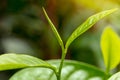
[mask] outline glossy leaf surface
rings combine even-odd
[[[106,75],[105,73],[98,69],[90,65],[82,63],[76,61],[66,60],[62,69],[62,73],[61,80],[103,80],[105,75]],[[18,72],[14,75],[12,76],[10,80],[57,80],[55,74],[54,75],[53,71],[50,70],[45,68],[26,68],[28,69],[24,69]],[[53,66],[58,66],[60,62],[59,60],[51,60],[53,61],[48,61],[49,63],[55,65]]]
[[[120,72],[117,73],[111,76],[108,80],[120,80]]]
[[[23,68],[30,67],[34,67],[32,66],[36,67],[40,66],[38,67],[43,67],[52,68],[53,70],[53,66],[52,66],[48,63],[40,59],[27,55],[22,54],[18,54],[8,53],[10,54],[6,54],[0,55],[0,71],[14,69]]]
[[[94,15],[90,17],[81,25],[76,29],[68,39],[66,44],[66,48],[68,48],[71,43],[79,36],[90,28],[98,21],[104,17],[112,13],[118,9],[112,9],[110,10],[104,11]]]
[[[108,69],[112,69],[116,67],[120,61],[120,39],[118,35],[113,31],[111,27],[106,27],[102,34],[101,39],[101,47],[104,60],[105,64]]]

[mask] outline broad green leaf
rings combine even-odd
[[[109,71],[111,69],[115,68],[118,64],[120,61],[120,39],[118,35],[113,31],[111,27],[106,27],[102,34],[101,39],[101,48],[104,60],[104,62],[106,66],[106,67],[108,70]]]
[[[56,69],[48,63],[40,59],[27,55],[22,54],[18,54],[8,53],[10,54],[6,54],[0,55],[0,71],[14,69],[22,68],[31,67],[44,67],[54,69]]]
[[[62,70],[61,80],[104,80],[104,78],[106,75],[105,73],[98,69],[90,65],[83,63],[75,61],[70,60],[66,60],[64,63],[64,65],[62,69]],[[20,71],[19,71],[14,75],[9,79],[11,80],[57,80],[55,75],[52,70],[47,69],[43,68],[26,68],[28,69],[24,69]],[[51,64],[56,66],[57,67],[59,66],[60,60],[50,60],[52,61],[47,61]]]
[[[111,76],[108,80],[120,80],[120,72],[117,73]]]
[[[68,48],[71,43],[79,36],[90,28],[98,21],[104,17],[116,11],[118,9],[110,9],[112,10],[107,10],[94,15],[90,17],[81,25],[76,29],[68,39],[65,47]]]
[[[51,27],[53,32],[55,35],[62,49],[64,48],[64,45],[62,40],[56,28],[48,16],[47,13],[44,8],[42,8],[46,18]]]

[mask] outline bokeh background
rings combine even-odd
[[[78,26],[82,23],[90,16],[98,12],[109,9],[115,8],[119,8],[120,6],[120,0],[0,0],[0,54],[9,53],[27,54],[30,55],[35,56],[44,60],[55,59],[60,59],[61,55],[61,49],[51,29],[44,16],[41,6],[44,6],[49,16],[55,25],[61,36],[64,42],[65,43],[67,39],[70,35],[75,29]],[[118,34],[120,34],[120,12],[118,9],[118,11],[101,20],[97,23],[90,29],[74,41],[69,48],[69,50],[66,59],[68,59],[80,61],[93,65],[102,69],[104,69],[104,65],[100,47],[99,42],[100,44],[100,39],[101,33],[104,27],[110,25],[115,29]],[[4,71],[0,72],[0,80],[8,80],[9,77],[17,71],[18,70],[12,70],[8,71]]]

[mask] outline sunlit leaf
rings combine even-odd
[[[111,76],[108,80],[120,80],[120,72],[117,73]]]
[[[118,64],[120,60],[120,39],[118,35],[113,31],[111,27],[106,27],[102,34],[101,39],[101,45],[102,53],[104,58],[104,62],[106,66],[107,69],[109,70],[115,68]]]
[[[62,70],[61,80],[104,80],[104,78],[106,75],[105,73],[98,69],[90,65],[83,63],[75,61],[67,60],[66,60],[62,69]],[[26,68],[28,69],[24,69],[18,72],[9,79],[11,80],[57,80],[55,75],[52,70],[47,69],[43,68]],[[59,60],[51,60],[53,61],[48,61],[49,63],[54,65],[58,67],[60,62]]]
[[[48,63],[40,59],[27,55],[22,54],[18,54],[8,53],[10,54],[6,54],[0,55],[0,71],[14,69],[22,68],[31,67],[44,67],[53,69],[55,67],[52,66]]]
[[[48,16],[47,13],[44,8],[42,8],[46,18],[52,29],[52,30],[54,33],[62,49],[64,48],[64,45],[62,40],[56,28]]]
[[[104,17],[116,11],[118,9],[110,9],[112,10],[107,10],[94,15],[90,17],[81,25],[76,29],[68,39],[66,44],[66,48],[68,48],[71,43],[79,36],[90,28],[98,21]]]

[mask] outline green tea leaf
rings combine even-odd
[[[120,80],[120,72],[117,73],[111,76],[108,80]]]
[[[52,29],[52,30],[54,33],[62,49],[64,48],[64,45],[62,40],[56,28],[48,16],[44,8],[42,8],[46,18]]]
[[[111,27],[106,27],[102,34],[101,39],[101,47],[104,60],[104,62],[109,72],[110,68],[111,69],[115,68],[118,64],[120,61],[120,40],[118,35],[113,31]]]
[[[79,36],[90,28],[98,21],[104,17],[116,11],[118,9],[110,9],[112,10],[107,10],[94,15],[90,17],[81,25],[76,29],[68,39],[65,47],[68,48],[71,43]]]
[[[6,54],[0,55],[0,71],[14,69],[22,68],[31,67],[44,67],[53,69],[55,68],[48,63],[40,59],[27,55],[22,54],[18,54],[8,53],[10,54]]]
[[[106,74],[100,70],[90,65],[83,63],[75,61],[70,60],[66,60],[62,69],[61,78],[61,80],[104,80],[104,76],[106,76]],[[28,69],[24,69],[20,71],[19,71],[14,75],[9,79],[11,80],[57,80],[55,75],[52,70],[47,69],[43,68],[26,68]],[[49,62],[49,63],[58,67],[60,62],[60,60],[52,60],[47,62]]]

